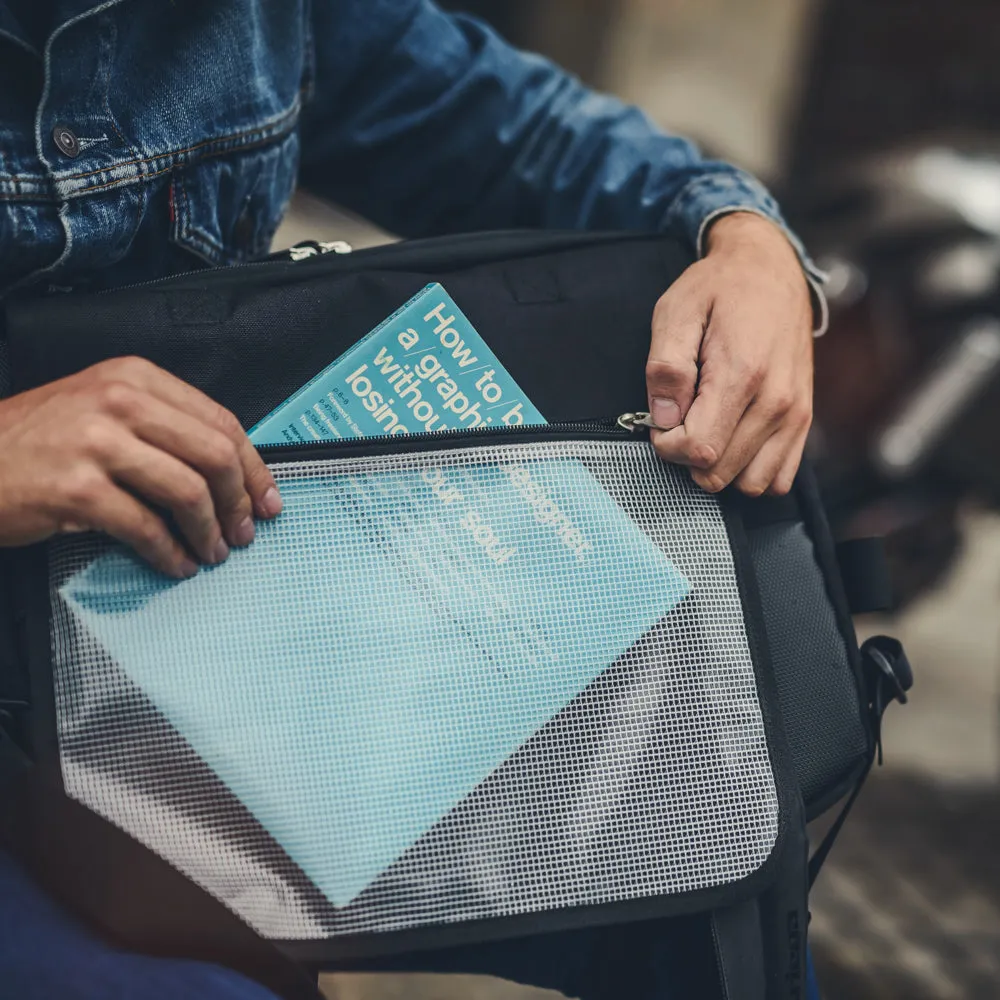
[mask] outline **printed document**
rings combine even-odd
[[[687,596],[691,585],[578,460],[484,450],[457,461],[448,450],[369,463],[357,459],[281,481],[285,510],[274,522],[260,522],[255,543],[181,583],[159,575],[121,548],[104,555],[64,583],[60,593],[77,620],[332,903],[346,907],[471,792]],[[545,422],[439,286],[432,286],[403,310],[257,427],[256,441],[322,439],[473,426]]]

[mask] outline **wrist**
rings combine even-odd
[[[712,221],[705,235],[705,253],[749,250],[758,254],[762,251],[770,251],[786,256],[797,267],[801,266],[795,249],[782,228],[772,220],[754,212],[744,211],[732,211]]]
[[[699,238],[699,249],[704,256],[716,258],[729,257],[739,263],[751,260],[789,279],[807,294],[812,308],[814,336],[821,336],[826,330],[829,320],[828,306],[822,290],[825,275],[816,269],[801,247],[779,222],[751,209],[735,208],[709,217],[704,223]]]

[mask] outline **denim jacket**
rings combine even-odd
[[[17,20],[15,6],[0,0],[0,296],[14,288],[107,287],[205,264],[231,264],[265,254],[296,184],[337,201],[401,236],[418,236],[481,228],[528,227],[673,231],[698,248],[707,223],[726,210],[749,209],[783,224],[774,199],[755,179],[725,163],[704,160],[688,141],[657,130],[638,110],[596,93],[542,58],[516,51],[474,19],[445,13],[427,0],[50,0],[50,32],[43,48]],[[807,272],[817,276],[796,242]]]

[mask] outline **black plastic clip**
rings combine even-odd
[[[869,714],[875,738],[875,756],[869,759],[855,786],[836,819],[830,827],[809,861],[809,886],[813,884],[852,808],[859,795],[875,759],[881,767],[883,760],[881,729],[883,716],[889,704],[895,700],[904,705],[908,700],[907,693],[913,685],[913,672],[902,645],[898,640],[883,636],[876,636],[867,640],[861,647],[868,697]]]
[[[908,698],[907,693],[913,685],[913,671],[901,643],[897,640],[884,636],[876,636],[867,640],[861,648],[869,694],[869,708],[875,739],[878,766],[883,764],[883,753],[881,733],[883,716],[889,704],[894,700],[906,705]]]

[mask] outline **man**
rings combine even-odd
[[[812,334],[821,305],[814,272],[765,189],[727,164],[704,161],[687,141],[660,133],[638,112],[587,90],[550,63],[512,50],[479,23],[440,12],[429,0],[145,0],[8,0],[0,3],[0,294],[8,297],[107,287],[205,265],[234,263],[265,253],[296,182],[406,236],[500,227],[663,230],[689,242],[701,258],[662,296],[653,318],[647,378],[656,449],[664,458],[690,466],[696,483],[713,492],[731,483],[750,494],[787,492],[797,469],[811,418]],[[124,358],[0,403],[0,545],[23,545],[62,531],[99,529],[124,541],[165,573],[186,577],[254,539],[254,519],[277,516],[282,504],[273,480],[233,417],[204,395],[145,362]],[[109,952],[61,915],[8,860],[0,861],[0,988],[0,996],[258,997],[262,991],[222,971],[183,963],[154,964]],[[673,996],[656,925],[623,937],[595,932],[456,954],[458,963],[591,997],[608,995],[635,972],[645,984],[626,991],[632,998]],[[591,969],[595,953],[609,969],[615,940],[621,955],[611,986],[599,987]],[[95,992],[72,972],[73,961],[101,970]],[[153,508],[170,509],[188,546],[174,538]]]

